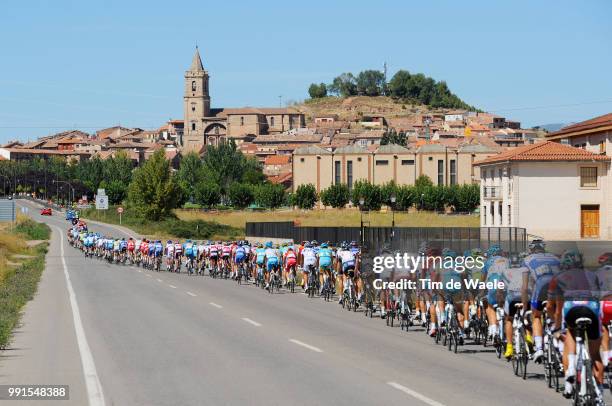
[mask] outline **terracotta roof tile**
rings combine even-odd
[[[265,158],[264,165],[285,165],[290,163],[290,156],[288,155],[272,155]]]
[[[567,126],[555,132],[548,134],[547,137],[556,137],[564,135],[573,135],[573,133],[577,133],[583,131],[606,127],[612,127],[612,112],[607,114]]]
[[[600,155],[578,148],[563,144],[549,141],[526,145],[519,147],[510,149],[500,154],[496,155],[475,163],[477,165],[511,161],[610,161],[610,157],[604,155]]]

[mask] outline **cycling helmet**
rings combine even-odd
[[[349,248],[347,247],[349,247],[347,242],[345,241],[344,240],[341,244],[341,248],[345,250]]]
[[[447,257],[456,258],[458,254],[453,250],[448,248],[444,248],[442,251],[442,257]]]
[[[319,243],[315,240],[313,240],[312,242],[311,240],[311,245],[313,246],[317,246],[318,244]]]
[[[326,243],[322,243],[321,246],[321,248],[327,248],[328,246],[328,244]]]
[[[541,253],[545,252],[545,243],[540,239],[535,239],[529,243],[529,252],[532,253],[536,253],[540,252]]]
[[[242,247],[243,243],[242,241],[238,241],[237,245],[240,247]]]
[[[309,242],[305,242],[304,247],[307,248],[312,248],[312,244]]]
[[[493,244],[487,249],[486,253],[487,257],[498,256],[500,256],[502,253],[501,247],[497,244]]]
[[[167,244],[171,244],[174,242],[172,240],[168,240],[167,243]]]
[[[272,248],[272,243],[273,242],[269,241],[265,243],[265,247],[268,248]]]
[[[579,269],[583,268],[583,256],[579,251],[572,249],[564,251],[562,255],[560,261],[562,269]]]

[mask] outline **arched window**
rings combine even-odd
[[[243,126],[244,124],[244,117],[240,117],[240,125]]]
[[[196,91],[196,81],[192,81],[191,88],[192,86],[192,91]]]
[[[191,126],[192,131],[195,131],[196,129],[196,123],[192,123]]]
[[[270,126],[273,127],[274,127],[274,117],[271,117],[270,120]]]

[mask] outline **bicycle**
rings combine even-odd
[[[291,267],[290,272],[289,270],[287,285],[288,290],[292,293],[295,293],[296,277],[296,272],[295,267]]]
[[[505,352],[506,345],[502,339],[501,336],[504,330],[505,313],[502,306],[495,306],[496,317],[497,321],[497,332],[493,338],[493,345],[498,359],[501,359],[501,355]]]
[[[588,339],[586,336],[586,330],[593,321],[587,317],[581,317],[576,320],[576,379],[574,391],[574,405],[597,405],[602,395],[600,392],[594,377],[592,367],[593,367],[588,348]]]
[[[270,294],[273,294],[276,288],[277,294],[280,290],[280,278],[277,270],[273,269],[270,274],[270,277],[268,290]]]
[[[546,308],[546,301],[543,302],[544,312],[545,328],[543,340],[544,362],[545,379],[549,388],[554,388],[556,393],[560,390],[559,383],[559,377],[564,375],[561,355],[557,347],[558,340],[555,337],[552,329],[553,327],[553,321],[548,316]]]
[[[513,321],[513,340],[514,348],[513,346],[512,364],[515,375],[521,377],[525,380],[527,375],[527,367],[528,361],[531,356],[529,347],[526,341],[526,331],[525,326],[528,325],[528,318],[532,311],[525,312],[524,316],[520,314],[523,307],[522,303],[515,304],[516,312]]]
[[[314,268],[315,267],[309,266],[308,279],[308,285],[307,289],[309,298],[313,298],[315,295],[319,290],[319,281],[318,276]]]

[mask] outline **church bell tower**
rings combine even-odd
[[[191,65],[185,73],[184,104],[184,128],[183,145],[204,144],[204,127],[203,118],[210,116],[209,75],[203,66],[197,45]]]

